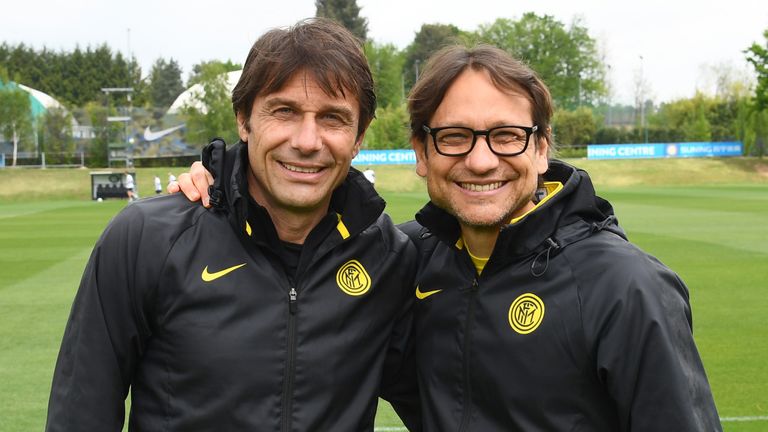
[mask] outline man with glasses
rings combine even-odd
[[[426,179],[430,201],[416,216],[416,220],[402,226],[421,250],[416,290],[414,364],[417,369],[424,431],[582,430],[587,431],[708,431],[722,430],[705,373],[693,339],[687,288],[675,273],[628,242],[609,203],[596,195],[586,172],[550,158],[553,145],[551,131],[552,103],[548,89],[531,69],[497,48],[482,46],[474,48],[449,47],[433,55],[408,98],[413,144],[417,159],[417,173]],[[185,190],[193,183],[185,177]]]
[[[721,428],[707,379],[693,339],[687,287],[671,270],[627,241],[608,202],[596,196],[587,173],[548,157],[552,149],[551,125],[552,105],[548,89],[530,69],[499,49],[451,47],[434,54],[411,92],[409,102],[413,146],[417,159],[417,173],[426,179],[431,200],[405,228],[422,250],[415,307],[415,350],[425,431],[583,430],[588,431],[709,431]]]

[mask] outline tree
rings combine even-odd
[[[404,87],[402,71],[405,59],[403,53],[397,50],[395,46],[391,44],[380,45],[370,41],[365,44],[365,53],[371,68],[376,88],[377,102],[379,107],[384,107],[392,105],[398,105],[404,103]]]
[[[66,105],[71,106],[83,106],[86,102],[99,100],[102,87],[133,87],[138,91],[141,86],[141,72],[135,59],[127,62],[120,53],[113,54],[109,47],[103,44],[94,48],[88,47],[84,49],[78,47],[72,52],[53,52],[46,48],[36,51],[22,44],[11,46],[3,42],[0,46],[0,62],[17,81],[53,96]],[[134,92],[138,101],[143,102],[143,94]]]
[[[590,37],[588,31],[577,18],[569,28],[549,15],[538,16],[534,13],[526,13],[517,21],[501,18],[489,25],[481,25],[475,36],[476,40],[494,45],[507,51],[513,56],[526,62],[536,71],[547,84],[557,105],[561,108],[572,110],[581,105],[595,105],[601,97],[608,93],[605,81],[605,68],[598,54],[595,40]]]
[[[108,156],[109,144],[117,139],[122,132],[123,128],[122,124],[115,122],[108,122],[108,117],[116,114],[115,108],[110,108],[99,102],[88,102],[84,108],[87,118],[91,125],[95,136],[86,145],[89,155],[89,165],[96,166],[107,166],[109,160]]]
[[[0,71],[0,135],[12,140],[13,144],[12,166],[16,166],[18,152],[20,143],[32,143],[33,131],[33,122],[30,103],[29,94],[7,79],[7,75],[4,71]]]
[[[160,58],[155,61],[152,67],[150,74],[149,93],[151,103],[156,107],[169,107],[173,102],[185,89],[181,78],[182,72],[178,63],[173,59],[167,60]]]
[[[365,148],[370,149],[401,149],[410,148],[410,134],[408,126],[408,115],[405,104],[399,104],[386,106],[378,109],[376,119],[374,119],[365,135]]]
[[[213,137],[220,137],[230,144],[238,140],[236,120],[232,110],[231,93],[227,85],[227,73],[218,73],[219,69],[217,65],[202,66],[199,76],[203,91],[197,92],[192,96],[193,102],[181,109],[182,113],[186,118],[187,139],[190,143],[207,144]]]
[[[403,72],[405,79],[405,86],[408,91],[415,82],[420,70],[430,56],[441,48],[448,45],[454,44],[460,41],[462,33],[456,26],[449,24],[423,24],[417,33],[413,41],[406,49],[406,57]]]
[[[75,151],[75,143],[72,134],[72,117],[66,110],[59,108],[49,108],[46,112],[42,119],[40,137],[41,145],[41,149],[48,154],[46,157],[47,161],[54,163],[61,163],[65,162],[67,155]]]
[[[765,47],[755,43],[746,51],[747,59],[753,66],[757,74],[757,86],[755,90],[754,105],[753,111],[750,115],[750,121],[753,126],[752,130],[754,135],[749,138],[754,142],[756,149],[756,154],[762,157],[765,153],[765,147],[768,142],[768,34],[768,30],[765,30],[763,34],[765,41]]]
[[[592,110],[587,107],[582,107],[572,111],[560,110],[556,111],[553,120],[553,128],[556,142],[558,146],[566,147],[571,146],[581,146],[595,142],[595,136],[597,128],[597,123],[593,115]]]
[[[355,0],[315,0],[316,17],[323,17],[331,19],[339,23],[362,41],[367,41],[368,22],[366,18],[360,16],[360,9]]]
[[[187,84],[187,88],[202,82],[204,78],[204,73],[216,75],[225,74],[225,73],[242,69],[242,64],[234,63],[230,60],[224,62],[217,60],[212,60],[193,65]]]
[[[768,109],[768,30],[765,30],[763,34],[765,41],[765,46],[762,46],[757,43],[753,43],[745,52],[747,55],[747,61],[752,64],[755,69],[757,76],[757,86],[755,90],[755,94],[756,108],[760,110]]]

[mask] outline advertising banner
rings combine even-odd
[[[402,149],[400,150],[361,150],[357,156],[352,160],[352,164],[360,166],[373,165],[416,165],[416,159],[414,151],[410,149],[406,150]]]
[[[687,143],[662,143],[640,144],[621,144],[587,145],[587,159],[627,159],[650,158],[683,157],[724,157],[741,156],[743,152],[743,144],[739,142],[691,142]]]

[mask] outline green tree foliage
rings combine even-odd
[[[697,93],[693,98],[687,99],[682,99],[668,103],[662,104],[658,112],[649,117],[649,123],[652,128],[658,128],[678,131],[680,140],[689,142],[696,141],[710,141],[712,137],[712,131],[709,116],[713,110],[716,103],[715,99],[707,96],[701,93]]]
[[[81,106],[90,101],[99,100],[102,87],[128,87],[141,88],[141,71],[135,61],[126,61],[121,53],[113,53],[106,44],[93,48],[89,47],[84,50],[78,47],[71,53],[55,52],[45,48],[38,51],[21,44],[13,46],[3,42],[0,46],[0,63],[7,69],[11,76],[18,78],[18,82],[51,95],[67,106]]]
[[[6,71],[0,71],[0,135],[13,142],[13,148],[12,165],[16,165],[17,154],[19,150],[25,150],[29,151],[34,149],[33,121],[30,104],[29,94],[18,87],[8,79]]]
[[[216,137],[221,137],[228,143],[235,143],[238,139],[235,117],[232,110],[231,95],[227,85],[227,73],[219,73],[218,65],[201,66],[199,83],[203,90],[193,94],[193,103],[181,109],[186,119],[187,140],[191,143],[198,144],[202,147]],[[196,102],[204,108],[195,108]]]
[[[489,25],[482,25],[477,32],[476,40],[494,45],[506,50],[514,56],[526,62],[539,74],[549,87],[556,103],[561,108],[572,110],[581,105],[595,105],[607,92],[605,81],[605,69],[598,53],[595,40],[588,34],[588,30],[576,19],[569,28],[549,15],[539,16],[534,13],[526,13],[517,21],[501,17]]]
[[[204,72],[211,74],[218,75],[233,71],[240,70],[242,69],[242,64],[234,63],[230,60],[224,62],[217,60],[213,60],[209,61],[203,62],[194,65],[186,86],[190,87],[203,81],[204,76]]]
[[[362,41],[367,40],[368,23],[367,18],[360,16],[360,8],[357,4],[356,0],[315,0],[316,17],[323,17],[331,19],[341,24]]]
[[[123,129],[123,125],[116,122],[108,122],[106,117],[116,115],[116,110],[99,102],[88,102],[84,108],[88,123],[93,127],[94,137],[88,140],[84,146],[89,155],[88,165],[93,166],[108,166],[108,152],[110,143],[115,143],[121,136]]]
[[[75,152],[76,148],[72,133],[72,117],[66,110],[59,108],[49,108],[41,120],[38,134],[40,143],[40,149],[47,154],[46,159],[48,163],[67,163],[71,153]]]
[[[378,109],[376,119],[374,119],[365,135],[364,146],[367,149],[401,149],[410,148],[410,134],[408,126],[408,115],[405,104],[399,104],[395,105],[389,105]]]
[[[754,42],[752,46],[745,51],[747,55],[747,61],[752,64],[755,69],[757,76],[757,87],[755,91],[756,108],[760,110],[764,110],[768,109],[768,30],[765,30],[763,34],[765,41],[764,47]]]
[[[762,46],[757,43],[753,43],[751,47],[746,50],[747,60],[754,66],[757,76],[757,86],[755,90],[754,101],[748,114],[743,114],[741,118],[747,124],[752,125],[747,130],[745,137],[745,146],[749,150],[745,153],[758,155],[762,157],[765,155],[768,144],[768,30],[765,30],[763,34],[765,41]]]
[[[414,85],[417,76],[427,60],[431,55],[442,47],[460,42],[462,39],[462,33],[456,26],[449,24],[423,24],[417,33],[413,41],[406,49],[406,57],[403,72],[405,79],[405,85],[407,91]]]
[[[591,109],[587,107],[582,107],[573,111],[559,110],[555,113],[553,120],[553,128],[555,139],[556,147],[581,146],[593,143],[595,135],[597,129],[596,120]]]
[[[149,95],[151,104],[156,107],[169,107],[178,96],[185,90],[182,79],[182,71],[177,61],[173,59],[167,60],[160,58],[155,61],[152,67],[149,78]]]
[[[404,103],[403,65],[405,60],[404,54],[391,44],[387,44],[381,45],[370,41],[365,44],[365,53],[371,68],[376,88],[377,102],[379,107],[384,107],[392,105],[398,105]]]

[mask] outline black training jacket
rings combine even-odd
[[[408,407],[407,395],[399,396],[389,384],[397,380],[398,358],[405,349],[416,251],[409,239],[382,213],[385,203],[357,170],[351,170],[345,182],[334,193],[329,214],[308,236],[294,281],[289,279],[278,256],[279,242],[266,210],[248,202],[244,170],[247,163],[246,146],[238,145],[227,153],[222,210],[208,210],[178,194],[143,200],[127,206],[107,227],[94,249],[82,279],[65,332],[53,380],[46,431],[120,431],[124,421],[124,399],[131,390],[130,431],[371,431],[379,394]]]
[[[563,183],[563,188],[518,222],[502,229],[491,258],[479,277],[466,251],[456,245],[461,233],[456,219],[430,203],[416,216],[419,223],[404,227],[420,242],[424,255],[418,277],[415,344],[425,431],[461,431],[721,431],[710,388],[693,339],[688,289],[674,272],[627,241],[608,203],[596,196],[587,173],[553,160],[544,181]]]

